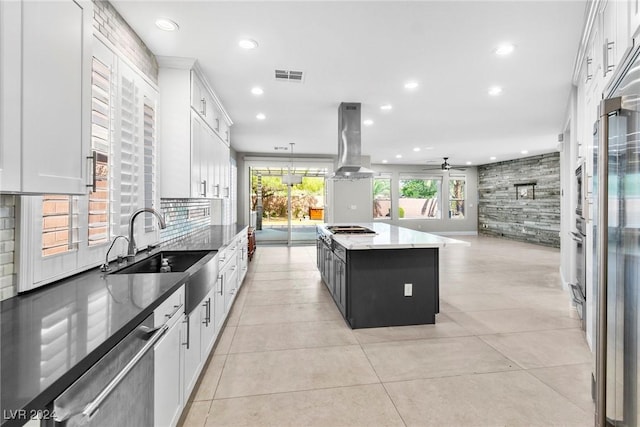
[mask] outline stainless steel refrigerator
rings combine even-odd
[[[640,426],[639,402],[640,372],[639,360],[640,350],[640,316],[638,312],[640,300],[640,62],[640,50],[636,50],[625,64],[623,72],[612,90],[612,95],[601,102],[594,147],[594,194],[598,194],[594,209],[594,263],[593,267],[596,290],[597,320],[594,395],[596,402],[596,426]]]

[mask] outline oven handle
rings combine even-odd
[[[168,324],[164,324],[156,329],[152,336],[144,346],[111,381],[96,397],[95,399],[86,406],[82,412],[83,416],[88,420],[90,420],[98,410],[100,405],[119,384],[124,378],[146,354],[160,339],[169,328]]]
[[[571,232],[571,236],[573,240],[579,243],[583,243],[584,241],[583,237],[581,235],[574,232]]]

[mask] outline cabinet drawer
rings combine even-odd
[[[180,319],[182,313],[184,313],[184,285],[183,285],[158,306],[154,311],[154,327],[158,327],[165,323],[169,323],[171,325]]]

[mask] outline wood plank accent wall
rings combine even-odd
[[[501,237],[531,243],[560,248],[560,242],[560,156],[558,152],[524,158],[478,166],[478,187],[479,197],[478,230],[479,234]],[[532,198],[531,186],[529,188],[525,197],[516,197],[516,184],[535,183],[535,199]],[[519,191],[526,187],[517,187]]]

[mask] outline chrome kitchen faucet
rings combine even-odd
[[[158,219],[159,224],[161,229],[165,229],[166,225],[165,221],[163,217],[159,212],[152,208],[141,208],[133,213],[130,218],[129,223],[129,244],[128,248],[127,261],[131,261],[135,260],[136,248],[134,236],[134,221],[136,217],[140,214],[144,212],[148,212],[154,214]]]

